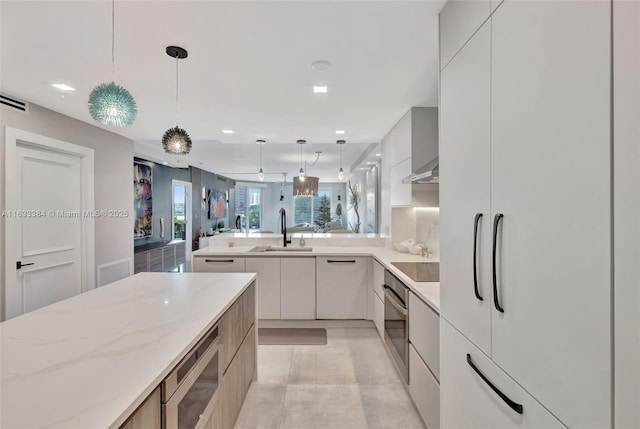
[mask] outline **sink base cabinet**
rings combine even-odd
[[[316,257],[291,257],[291,258],[281,258],[281,293],[280,297],[281,311],[281,319],[316,319]]]
[[[256,257],[256,258],[246,258],[246,272],[256,272],[258,277],[257,289],[258,319],[280,319],[281,315],[281,258],[275,257]]]

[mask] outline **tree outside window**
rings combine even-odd
[[[294,225],[305,224],[308,226],[316,225],[320,228],[324,228],[325,223],[331,220],[331,189],[319,189],[317,197],[293,197],[294,213]]]

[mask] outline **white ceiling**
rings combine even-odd
[[[445,1],[133,1],[117,0],[116,5],[116,47],[115,82],[126,87],[136,99],[140,114],[132,127],[108,129],[136,140],[135,151],[140,155],[164,159],[159,142],[164,131],[175,124],[175,61],[163,52],[168,45],[177,45],[189,50],[189,58],[180,61],[180,98],[178,122],[194,139],[193,151],[180,163],[196,165],[246,181],[246,176],[229,174],[256,171],[259,167],[259,148],[254,143],[256,139],[265,139],[263,168],[268,172],[297,172],[301,159],[296,139],[306,139],[305,156],[312,162],[316,149],[324,152],[312,173],[324,180],[335,180],[339,161],[337,138],[346,138],[343,166],[348,167],[373,143],[378,143],[411,106],[437,106],[438,46],[437,15]],[[97,84],[111,80],[111,1],[5,1],[1,1],[1,91],[93,124],[86,106],[89,93]],[[62,98],[50,83],[65,83],[78,89]],[[312,70],[311,63],[319,59],[331,61],[333,67],[326,71]],[[329,94],[313,95],[312,85],[328,84]],[[234,129],[236,134],[224,135],[222,129]],[[341,137],[334,134],[337,129],[347,130]],[[281,177],[267,176],[267,180],[280,181]]]

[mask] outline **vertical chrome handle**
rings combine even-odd
[[[474,287],[474,292],[476,297],[479,301],[483,301],[483,297],[479,293],[477,274],[477,250],[478,234],[479,224],[483,215],[482,213],[476,213],[474,221],[474,233],[473,256],[473,265]]]
[[[493,244],[492,257],[493,279],[493,293],[494,305],[497,311],[504,313],[504,310],[501,306],[499,301],[497,279],[497,245],[498,229],[500,221],[504,218],[503,214],[496,214],[494,218],[493,227]]]

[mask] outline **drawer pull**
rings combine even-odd
[[[235,261],[232,259],[223,259],[225,260],[217,259],[205,259],[205,262],[210,263],[232,263]]]
[[[491,382],[475,365],[473,362],[470,354],[467,354],[467,362],[471,367],[490,388],[512,409],[519,414],[523,414],[523,406],[515,402],[509,398],[503,393],[495,386]]]
[[[356,263],[356,260],[327,260],[327,263]]]

